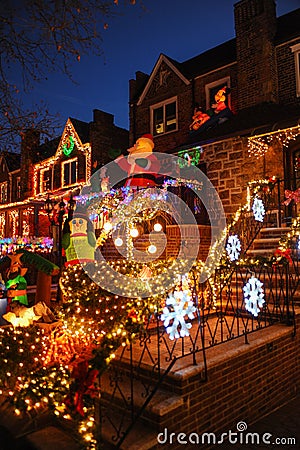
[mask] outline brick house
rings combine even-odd
[[[1,242],[4,246],[6,237],[16,243],[18,235],[29,240],[33,237],[49,236],[49,220],[44,209],[45,200],[49,197],[57,206],[62,199],[66,203],[72,194],[78,192],[79,188],[87,183],[93,171],[114,158],[116,153],[123,152],[128,148],[128,131],[115,125],[113,115],[96,109],[94,112],[93,121],[89,123],[72,118],[67,119],[62,135],[55,139],[41,143],[39,134],[33,130],[25,133],[22,139],[20,154],[5,152],[0,153],[0,231]],[[34,244],[38,245],[38,240],[34,239]]]
[[[138,71],[135,78],[129,81],[130,127],[130,141],[134,142],[143,133],[152,132],[155,143],[155,151],[181,155],[189,153],[192,157],[196,147],[201,149],[201,159],[197,162],[217,189],[227,215],[232,214],[245,199],[245,185],[251,180],[274,175],[284,180],[284,188],[295,189],[299,187],[300,125],[300,8],[276,19],[275,0],[241,0],[234,5],[234,12],[236,37],[186,61],[178,62],[164,54],[160,55],[150,75]],[[228,117],[217,116],[212,109],[215,95],[223,87],[227,89],[227,107],[230,111]],[[211,118],[196,131],[189,130],[195,105],[199,105]]]

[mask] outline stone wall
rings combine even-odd
[[[223,205],[226,214],[229,216],[235,212],[246,200],[246,186],[249,181],[274,176],[283,177],[283,151],[280,145],[275,146],[270,148],[264,157],[257,159],[248,154],[248,142],[247,138],[237,138],[232,138],[203,146],[204,151],[203,156],[203,160],[206,164],[208,177],[217,190]]]

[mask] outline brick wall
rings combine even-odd
[[[299,352],[300,336],[299,332],[293,337],[293,328],[285,325],[277,325],[249,335],[249,345],[245,344],[243,338],[214,347],[207,352],[208,372],[208,382],[203,382],[202,366],[190,366],[175,373],[173,379],[169,379],[169,388],[174,392],[183,396],[184,404],[165,418],[165,422],[159,423],[158,430],[163,431],[166,427],[169,433],[173,432],[194,433],[202,434],[211,432],[216,433],[219,438],[222,433],[231,430],[236,433],[236,424],[240,421],[245,421],[248,426],[247,431],[255,432],[255,425],[249,426],[281,406],[300,392],[300,359]],[[155,449],[170,448],[170,444],[155,446]],[[183,447],[175,442],[171,446],[175,450]],[[299,310],[296,319],[298,330],[300,323]],[[195,448],[195,445],[185,445],[185,448]]]
[[[296,76],[295,67],[294,54],[291,50],[291,46],[296,44],[300,42],[300,39],[298,38],[287,44],[281,45],[276,48],[276,55],[278,71],[278,81],[279,101],[283,104],[296,104],[300,107],[300,97],[296,97]]]
[[[238,100],[238,105],[239,109],[247,108],[262,102],[277,101],[277,91],[276,62],[275,55],[274,38],[276,31],[276,12],[274,0],[249,0],[237,2],[234,9],[238,68],[238,87],[239,91]]]

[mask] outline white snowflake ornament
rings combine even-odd
[[[171,340],[177,339],[181,337],[189,336],[189,330],[192,326],[192,324],[186,322],[186,317],[190,319],[194,319],[194,314],[196,309],[191,300],[191,298],[186,291],[176,291],[172,294],[170,294],[166,300],[166,305],[163,309],[163,313],[161,315],[161,320],[164,321],[164,325],[168,334]]]
[[[263,222],[265,214],[265,210],[263,202],[260,198],[256,197],[255,198],[253,202],[252,209],[254,216],[255,220],[260,221],[258,222]]]
[[[228,254],[229,259],[232,261],[238,260],[241,250],[241,244],[239,239],[237,235],[230,235],[228,238],[227,243],[226,250]]]
[[[265,302],[264,297],[263,287],[263,283],[259,281],[256,277],[252,276],[247,283],[243,288],[244,293],[245,309],[251,313],[256,317],[257,317],[260,310]]]

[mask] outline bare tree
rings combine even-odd
[[[58,118],[48,113],[47,108],[42,104],[35,107],[33,112],[23,107],[22,100],[22,92],[29,92],[36,83],[47,78],[50,72],[60,72],[72,79],[70,67],[84,55],[91,54],[102,55],[102,32],[108,25],[110,19],[118,13],[118,0],[0,0],[0,127],[1,147],[7,149],[15,144],[19,137],[25,129],[33,128],[50,137],[58,124]],[[136,4],[135,0],[124,0],[123,3]]]

